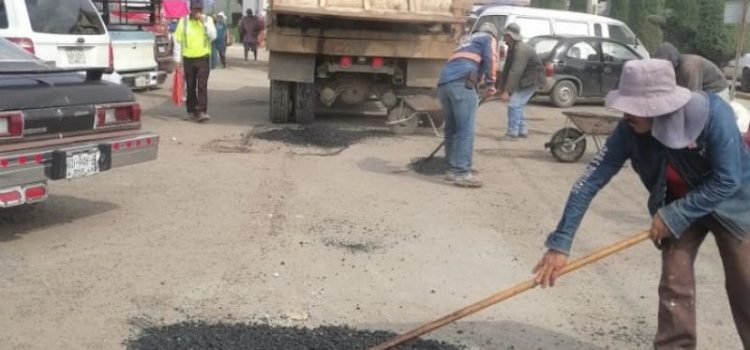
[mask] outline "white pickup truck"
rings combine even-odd
[[[166,79],[167,73],[158,69],[158,65],[154,55],[155,45],[155,35],[151,32],[136,30],[119,30],[115,27],[110,29],[110,35],[112,44],[114,73],[103,76],[104,80],[122,84],[134,89],[146,89],[158,86],[164,83]]]

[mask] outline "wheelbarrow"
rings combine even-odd
[[[614,115],[590,112],[586,111],[564,111],[563,114],[567,117],[565,127],[559,130],[554,134],[549,142],[545,143],[545,149],[549,149],[556,160],[567,163],[575,162],[579,160],[585,152],[587,146],[586,135],[590,136],[593,140],[597,148],[597,151],[601,149],[603,142],[600,137],[610,135],[622,118]]]
[[[442,136],[441,131],[443,124],[443,120],[440,103],[437,97],[425,94],[402,96],[397,105],[390,110],[386,124],[394,134],[401,135],[408,135],[414,133],[420,125],[430,127],[438,137]]]

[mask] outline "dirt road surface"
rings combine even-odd
[[[73,182],[53,182],[51,199],[42,205],[0,211],[0,349],[119,349],[143,327],[192,320],[215,322],[259,322],[298,326],[346,325],[361,329],[404,331],[530,277],[530,271],[543,252],[542,241],[556,225],[569,189],[593,155],[593,143],[581,162],[558,164],[542,146],[565,122],[558,110],[541,103],[529,108],[532,137],[518,142],[498,142],[506,121],[504,104],[492,102],[480,108],[475,163],[485,187],[474,191],[444,185],[439,176],[419,176],[406,167],[413,158],[426,156],[441,141],[427,131],[417,136],[395,137],[378,133],[385,120],[381,117],[326,116],[323,126],[373,133],[344,149],[297,146],[253,138],[251,134],[269,130],[266,63],[240,64],[241,53],[232,47],[229,69],[212,71],[210,83],[210,124],[203,125],[181,120],[183,110],[170,104],[168,88],[137,94],[144,110],[144,127],[162,135],[159,160]],[[475,349],[648,349],[655,330],[659,253],[649,242],[566,277],[553,290],[533,290],[431,335],[431,339],[451,341]],[[577,236],[573,254],[579,256],[643,228],[650,223],[645,207],[646,193],[628,167],[595,200]],[[708,239],[697,261],[700,349],[740,349],[725,294],[721,264],[713,240]]]

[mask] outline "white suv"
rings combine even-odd
[[[99,14],[90,0],[0,0],[0,35],[22,47],[46,62],[62,68],[71,68],[102,69],[99,71],[93,70],[95,75],[112,69],[112,52],[110,44],[110,37]]]

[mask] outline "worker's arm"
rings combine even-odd
[[[217,37],[217,32],[215,24],[212,17],[208,16],[207,15],[205,22],[206,29],[206,33],[211,41],[214,41]]]
[[[568,198],[562,217],[555,230],[548,237],[545,244],[547,248],[567,255],[570,252],[575,234],[591,202],[600,189],[604,187],[619,171],[630,156],[630,150],[628,136],[628,125],[623,120],[608,139],[603,147],[589,164],[583,174],[573,186]]]
[[[683,198],[679,199],[660,209],[658,214],[674,236],[679,238],[690,224],[714,211],[720,203],[733,195],[740,189],[742,172],[741,152],[743,147],[743,141],[733,117],[733,110],[728,104],[717,101],[718,97],[712,96],[711,110],[713,114],[705,131],[707,142],[704,150],[695,150],[695,152],[704,152],[711,166],[711,175],[701,184],[686,194]]]
[[[481,72],[484,77],[484,82],[487,87],[489,92],[494,93],[495,91],[497,64],[498,59],[497,56],[497,42],[492,36],[488,35],[486,37],[488,42],[483,47],[481,67]]]

